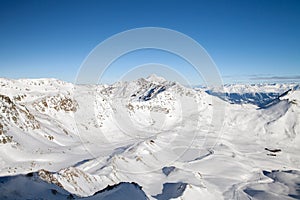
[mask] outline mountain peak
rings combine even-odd
[[[162,77],[156,75],[156,74],[152,74],[150,75],[145,79],[148,81],[152,82],[161,83],[166,82],[166,79]]]

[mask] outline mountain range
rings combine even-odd
[[[0,78],[0,199],[156,199],[160,200],[175,199],[188,200],[193,199],[300,199],[300,93],[298,84],[274,84],[226,85],[221,88],[189,88],[156,76],[151,76],[128,82],[118,82],[111,85],[100,84],[96,85],[78,85],[54,79],[23,79],[15,80]]]

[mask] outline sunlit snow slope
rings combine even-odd
[[[182,199],[186,200],[203,199],[299,199],[300,169],[300,92],[296,85],[243,85],[229,86],[222,89],[223,93],[235,93],[245,98],[245,93],[275,94],[274,99],[263,107],[253,103],[253,99],[236,102],[208,94],[206,89],[191,89],[153,75],[146,79],[142,78],[131,82],[119,82],[112,85],[75,85],[53,79],[21,80],[0,79],[0,199],[29,199],[37,196],[42,199],[60,199],[88,197],[92,199]],[[25,190],[14,186],[17,182],[26,184],[30,190]],[[220,90],[214,89],[214,94],[220,94]]]

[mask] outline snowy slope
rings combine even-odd
[[[300,161],[299,151],[300,115],[300,92],[295,85],[255,85],[249,86],[237,85],[222,89],[230,93],[268,93],[273,92],[282,93],[293,87],[285,96],[276,96],[277,102],[261,109],[249,102],[241,104],[231,104],[217,97],[208,94],[205,90],[186,88],[177,83],[167,81],[160,77],[153,76],[130,82],[118,82],[112,85],[75,85],[53,79],[17,80],[0,79],[0,176],[5,178],[1,187],[3,195],[12,195],[7,176],[15,177],[37,188],[42,198],[46,198],[56,186],[63,188],[59,193],[63,199],[71,193],[75,198],[97,195],[97,199],[123,199],[124,192],[123,185],[109,193],[116,195],[108,197],[105,188],[122,183],[134,183],[142,188],[129,186],[132,195],[141,196],[136,198],[161,199],[284,199],[297,198]],[[291,170],[281,182],[289,182],[282,192],[275,189],[279,183],[272,185],[269,172],[277,175],[286,174],[286,170]],[[26,178],[17,175],[30,173],[35,172],[34,178]],[[19,190],[19,193],[30,197],[31,193]],[[258,190],[264,191],[258,196]]]

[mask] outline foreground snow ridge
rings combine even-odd
[[[300,169],[300,95],[299,86],[295,84],[228,85],[223,88],[208,88],[192,89],[156,76],[152,76],[129,82],[120,82],[110,85],[76,85],[53,79],[16,80],[0,79],[0,199],[80,199],[85,196],[89,199],[155,199],[159,200],[176,199],[180,200],[212,199],[300,199]],[[28,190],[21,186],[26,184]]]

